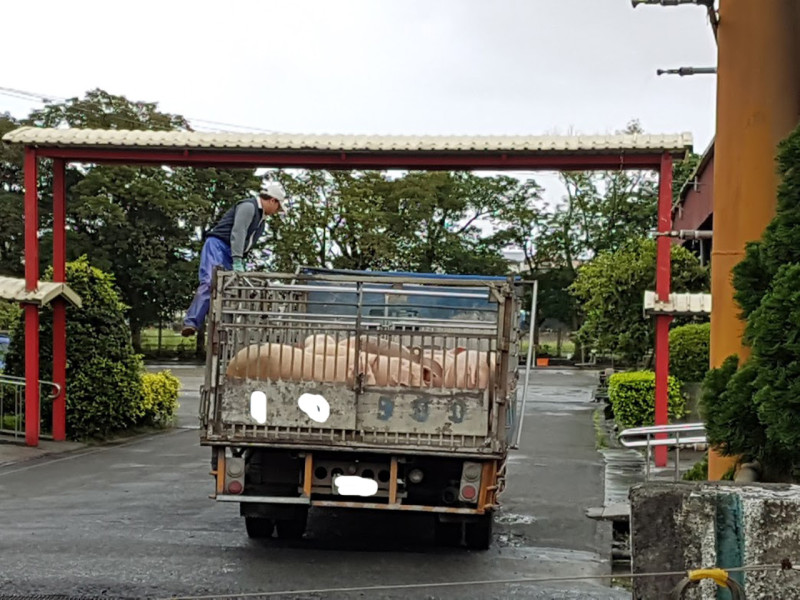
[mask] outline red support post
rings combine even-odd
[[[29,303],[25,308],[25,415],[26,445],[38,447],[40,422],[39,373],[39,307]],[[25,278],[27,291],[34,291],[38,288],[39,270],[38,225],[39,221],[38,208],[38,189],[37,156],[34,149],[26,147],[24,169],[25,191]]]
[[[669,364],[669,330],[672,319],[670,315],[657,315],[655,325],[656,346],[655,350],[656,366],[655,397],[655,425],[666,425],[668,421],[668,386]],[[672,229],[672,156],[666,153],[662,157],[659,181],[658,214],[658,231],[663,233]],[[671,287],[671,241],[667,236],[659,236],[657,243],[656,293],[660,301],[669,301]],[[657,467],[665,467],[667,463],[667,447],[658,445],[655,449],[655,463]],[[665,434],[657,436],[663,438]]]
[[[53,382],[59,386],[59,393],[53,402],[52,429],[54,441],[66,440],[66,303],[63,298],[59,298],[54,301],[53,308]],[[53,256],[54,275],[53,280],[57,282],[66,282],[66,200],[65,177],[65,160],[56,158],[53,162],[54,177],[53,188]]]

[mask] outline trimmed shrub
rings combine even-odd
[[[609,378],[609,398],[612,405],[616,422],[623,429],[653,425],[655,416],[655,373],[650,371],[616,373]],[[679,418],[686,414],[685,399],[681,393],[680,382],[674,376],[670,376],[668,382],[668,410],[670,417]]]
[[[709,368],[710,323],[703,324],[690,324],[681,326],[671,330],[669,335],[670,357],[670,372],[683,382],[702,382]]]
[[[169,370],[156,373],[143,373],[142,378],[142,391],[141,420],[143,424],[159,426],[168,425],[174,419],[178,404],[178,395],[180,388],[180,382]]]
[[[67,282],[82,298],[82,308],[71,306],[67,307],[67,434],[72,439],[106,436],[113,432],[136,424],[142,405],[141,359],[134,353],[131,343],[131,332],[125,317],[125,306],[114,286],[113,276],[91,266],[86,257],[67,264]],[[45,308],[41,314],[40,343],[41,379],[52,380],[52,308]],[[22,375],[24,371],[24,329],[20,320],[17,336],[13,336],[7,359],[9,373]],[[52,408],[49,403],[43,403],[42,417],[44,421],[49,420]],[[52,268],[45,276],[52,277]]]

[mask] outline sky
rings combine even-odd
[[[0,42],[5,60],[0,75],[0,111],[21,117],[42,104],[36,100],[15,98],[7,89],[61,98],[79,96],[96,87],[135,100],[156,101],[162,110],[184,115],[199,129],[358,134],[611,134],[638,118],[647,133],[693,133],[696,152],[702,152],[714,136],[716,76],[656,76],[656,69],[716,65],[716,45],[703,7],[631,6],[630,0],[306,0],[151,1],[41,0],[3,3],[4,28]],[[554,176],[537,175],[551,201],[561,195]]]

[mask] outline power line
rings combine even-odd
[[[278,132],[273,130],[245,125],[241,125],[188,116],[180,115],[190,123],[197,123],[201,128],[215,132],[222,132],[232,129],[241,129],[253,132],[273,134]],[[53,95],[27,91],[8,87],[0,86],[0,95],[3,95],[20,99],[46,103],[59,102],[66,102],[68,98]],[[116,120],[141,126],[141,122],[120,116],[115,116]]]
[[[391,584],[367,586],[328,588],[315,588],[311,589],[233,593],[224,593],[209,595],[173,596],[161,600],[217,600],[225,598],[236,599],[308,595],[315,594],[326,595],[359,592],[372,592],[381,591],[444,588],[493,585],[511,585],[552,583],[590,582],[600,580],[657,578],[699,575],[706,570],[701,569],[694,571],[673,571],[604,575],[605,574],[578,576],[551,576],[524,578],[483,580],[467,580],[443,582],[404,584]],[[782,572],[799,569],[785,558],[780,564],[749,565],[718,570],[720,574],[773,571]]]

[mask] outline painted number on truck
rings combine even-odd
[[[457,424],[463,422],[465,417],[466,409],[465,405],[462,401],[458,400],[452,403],[452,405],[450,410],[449,419],[452,422]]]
[[[378,419],[382,421],[387,421],[391,419],[393,415],[394,409],[394,401],[390,398],[383,396],[379,398],[378,407]]]
[[[428,420],[429,416],[429,401],[426,399],[416,399],[412,404],[412,417],[415,421],[420,422],[424,422]]]

